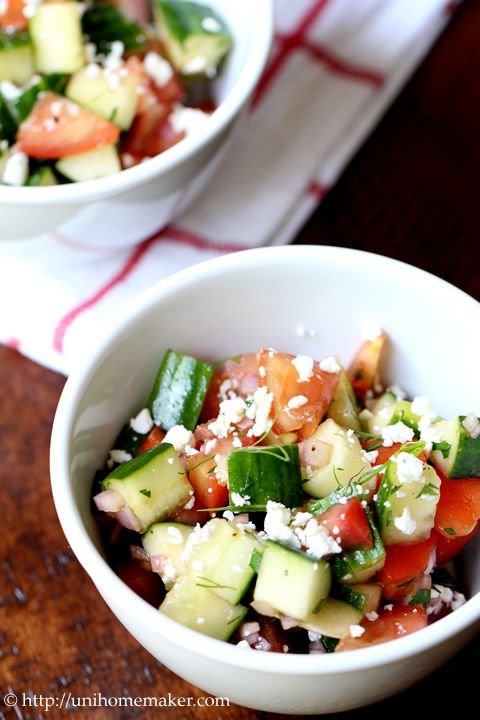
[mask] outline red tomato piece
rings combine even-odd
[[[63,97],[51,92],[46,92],[37,102],[28,118],[21,124],[17,136],[17,146],[19,150],[32,157],[42,159],[54,159],[86,152],[117,141],[120,133],[119,128],[98,115],[77,105]]]
[[[435,516],[435,529],[446,538],[451,539],[456,536],[463,536],[471,534],[480,519],[480,479],[451,480],[437,470],[437,474],[441,477],[440,497]]]
[[[258,367],[265,369],[261,373],[259,379],[260,386],[266,386],[273,395],[272,415],[275,419],[272,431],[277,434],[299,430],[304,439],[310,437],[315,431],[331,403],[335,394],[338,381],[338,373],[326,373],[320,369],[318,363],[314,363],[312,377],[304,382],[298,382],[299,376],[297,368],[291,363],[295,356],[271,350],[265,349],[258,354]],[[307,402],[300,407],[289,408],[288,403],[293,397],[302,395],[307,398]]]
[[[11,28],[17,30],[21,30],[26,28],[28,24],[28,18],[24,15],[25,1],[23,0],[7,0],[7,6],[5,11],[0,16],[0,28]]]
[[[479,522],[472,532],[466,535],[462,535],[447,537],[444,535],[433,531],[433,533],[436,537],[436,561],[439,566],[443,565],[452,559],[462,551],[466,545],[470,543],[477,535],[480,529],[480,524]]]
[[[134,560],[127,560],[116,567],[116,573],[132,590],[150,604],[158,608],[165,596],[165,588],[158,574],[143,568],[140,563]]]
[[[377,379],[381,356],[386,340],[386,335],[382,332],[378,337],[373,340],[367,340],[360,346],[353,359],[348,371],[348,375],[355,391],[358,395],[363,397],[368,390],[372,389]]]
[[[184,132],[176,133],[169,121],[170,109],[169,105],[156,104],[151,109],[136,117],[130,129],[122,141],[122,152],[132,156],[135,162],[139,162],[144,158],[154,157],[180,142],[185,136]]]
[[[213,374],[205,401],[202,410],[201,419],[205,421],[212,418],[216,418],[219,413],[219,405],[222,399],[220,389],[223,385],[225,394],[230,390],[244,398],[253,393],[258,388],[258,376],[257,359],[255,353],[249,353],[238,356],[240,357],[228,360],[216,368]]]
[[[369,523],[363,507],[358,497],[354,497],[345,504],[339,504],[332,507],[324,513],[315,517],[318,523],[324,525],[332,537],[337,539],[343,550],[366,549],[373,547],[373,540]]]
[[[417,631],[427,626],[427,617],[426,610],[420,605],[412,606],[399,606],[393,607],[391,611],[386,610],[380,613],[379,618],[373,621],[364,621],[365,632],[358,638],[347,637],[342,639],[336,648],[336,652],[348,650],[353,650],[358,648],[381,643],[398,638]]]
[[[183,508],[178,510],[171,515],[170,519],[174,520],[174,521],[194,526],[198,523],[198,524],[202,525],[213,517],[207,512],[205,510],[202,504],[196,499],[192,508],[187,509]]]
[[[157,426],[155,426],[143,441],[139,447],[137,451],[136,455],[139,455],[155,447],[161,443],[165,437],[166,433],[162,429]]]
[[[418,543],[392,545],[386,547],[386,555],[385,564],[378,574],[378,580],[382,583],[384,590],[383,595],[390,600],[398,600],[411,593],[415,589],[417,578],[423,574],[429,563],[432,551],[437,543],[434,534],[426,540]]]

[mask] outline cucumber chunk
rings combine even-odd
[[[35,68],[42,73],[73,73],[80,69],[85,63],[85,52],[83,42],[80,15],[77,2],[66,2],[42,4],[37,7],[34,15],[30,21],[29,27],[34,49]]]
[[[412,404],[410,401],[402,400],[397,402],[394,407],[393,414],[388,424],[391,425],[401,422],[405,425],[413,429],[418,438],[419,428],[420,416],[412,412]]]
[[[383,428],[389,425],[397,403],[397,397],[393,392],[387,391],[380,396],[374,403],[371,409],[372,414],[367,421],[367,431],[375,435],[380,435]]]
[[[365,510],[368,518],[374,543],[373,547],[369,549],[350,551],[334,558],[332,566],[333,573],[338,581],[345,584],[353,584],[364,583],[374,576],[383,566],[385,562],[385,550],[378,530],[368,509]]]
[[[88,36],[89,41],[94,44],[99,52],[105,55],[109,54],[113,42],[122,42],[126,52],[145,50],[146,41],[145,33],[141,25],[125,17],[117,7],[106,2],[91,4],[82,15],[82,29],[84,34]]]
[[[340,638],[348,634],[351,625],[357,625],[361,620],[363,616],[362,610],[357,609],[353,605],[343,601],[329,597],[322,606],[318,613],[311,615],[306,621],[299,623],[299,626],[308,630],[333,638]]]
[[[58,182],[53,172],[49,166],[44,166],[37,169],[37,170],[30,174],[26,184],[28,186],[52,186],[58,184]]]
[[[197,423],[208,389],[213,372],[213,366],[189,356],[168,350],[164,358],[155,381],[148,403],[149,408],[155,423],[167,431],[176,425],[182,425],[189,430],[193,431]]]
[[[188,481],[183,465],[173,447],[167,443],[163,443],[118,467],[103,480],[102,485],[103,490],[111,489],[119,493],[138,519],[141,525],[141,531],[145,531],[151,524],[163,519],[187,502],[191,495],[192,489]]]
[[[441,442],[434,443],[431,455],[431,460],[436,467],[448,477],[453,478],[473,478],[480,477],[480,438],[472,438],[463,425],[466,416],[460,416],[450,421],[439,421],[436,425],[440,434]]]
[[[440,495],[440,479],[433,467],[425,463],[409,453],[400,452],[394,455],[388,463],[377,495],[376,506],[377,517],[383,542],[387,545],[405,542],[416,542],[428,537],[434,525],[435,514]]]
[[[152,524],[142,538],[143,546],[153,561],[151,569],[159,573],[166,587],[170,588],[174,582],[186,575],[186,568],[184,556],[185,547],[189,538],[193,532],[193,527],[182,523],[172,522],[161,522]],[[160,563],[156,562],[161,558],[164,562]]]
[[[105,145],[102,147],[94,150],[65,157],[60,159],[55,166],[58,171],[67,178],[75,182],[93,180],[114,174],[121,171],[121,167],[117,150],[114,145]]]
[[[358,438],[341,427],[333,419],[328,419],[319,426],[313,437],[331,446],[330,458],[326,465],[314,470],[304,483],[304,490],[314,497],[322,498],[336,490],[340,486],[346,486],[352,478],[358,478],[366,471],[371,470],[369,462],[364,459]]]
[[[192,542],[191,549],[187,562],[187,571],[190,577],[194,578],[197,586],[204,586],[217,595],[234,604],[238,603],[247,590],[255,574],[251,561],[254,551],[262,553],[262,547],[256,536],[249,532],[241,529],[236,523],[221,519],[213,519],[208,522],[199,533],[199,542]]]
[[[231,506],[237,506],[239,495],[245,505],[265,505],[270,500],[279,502],[289,508],[300,507],[303,501],[302,484],[298,445],[285,445],[250,448],[238,450],[231,453],[228,458],[228,475]]]
[[[332,419],[340,426],[344,428],[350,428],[356,431],[362,430],[358,412],[358,407],[353,388],[346,372],[343,369],[340,374],[335,395],[332,403],[327,413],[327,417]]]
[[[268,541],[262,558],[254,591],[254,602],[265,604],[282,614],[303,621],[307,620],[315,611],[319,609],[328,596],[331,584],[331,573],[329,565],[325,560],[315,560],[300,552],[270,541]]]
[[[167,594],[159,609],[163,614],[185,626],[211,637],[221,640],[228,640],[243,619],[247,611],[246,607],[239,605],[233,605],[208,589],[198,586],[193,578],[185,577],[177,582]]]
[[[382,586],[378,583],[359,583],[348,586],[350,589],[363,596],[365,600],[362,609],[364,615],[371,612],[377,611],[379,607],[382,595]]]
[[[148,433],[139,433],[134,430],[129,423],[123,427],[114,443],[114,448],[122,450],[132,455],[132,456],[136,454],[142,443],[148,435]]]
[[[123,130],[128,130],[133,122],[138,100],[137,90],[138,84],[138,76],[132,73],[116,77],[113,85],[111,74],[98,66],[93,65],[82,69],[72,76],[66,90],[66,94],[71,100],[111,121]]]
[[[0,30],[0,82],[6,81],[10,81],[18,85],[22,85],[28,81],[32,76],[34,72],[32,44],[29,36],[27,32],[8,33]]]
[[[197,3],[184,0],[153,0],[154,15],[163,37],[170,60],[176,69],[184,75],[204,75],[211,78],[216,75],[219,65],[230,49],[232,44],[231,38],[224,22],[212,8]]]

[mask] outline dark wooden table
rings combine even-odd
[[[171,673],[143,651],[114,618],[70,552],[57,520],[50,495],[48,453],[51,422],[65,379],[24,359],[10,349],[0,348],[0,691],[59,697],[66,691],[81,697],[102,693],[103,697],[166,695],[198,697],[203,694]],[[449,28],[331,193],[298,237],[298,242],[340,245],[384,253],[427,269],[456,284],[480,299],[480,77],[480,3],[472,0],[458,10]],[[418,700],[427,702],[429,717],[443,715],[450,705],[474,708],[477,695],[476,680],[480,648],[478,639],[448,666],[414,688],[390,701],[343,716],[347,718],[386,718],[390,709],[408,718],[418,711]],[[173,708],[158,711],[156,715],[177,718],[219,717],[225,720],[252,720],[271,716],[237,707],[227,709]],[[74,711],[77,718],[103,718],[154,717],[152,710],[95,708]],[[0,701],[0,718],[66,717],[65,711],[28,708],[7,709]],[[423,323],[428,334],[428,319],[412,316],[412,322]]]

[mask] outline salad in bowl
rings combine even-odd
[[[153,21],[149,23],[149,3],[139,3],[145,22],[129,18],[119,6],[103,0],[83,3],[72,0],[33,2],[22,0],[5,0],[0,12],[0,182],[15,186],[41,186],[89,180],[110,175],[160,154],[203,126],[214,109],[211,84],[231,46],[231,37],[225,24],[216,11],[204,5],[180,0],[156,0],[152,3]]]
[[[377,644],[421,630],[465,603],[461,577],[452,561],[476,535],[480,512],[480,420],[473,411],[448,419],[440,418],[424,395],[408,399],[399,386],[385,386],[380,373],[381,357],[389,338],[380,330],[362,343],[347,370],[334,355],[318,360],[306,354],[292,354],[267,348],[214,364],[171,350],[165,354],[145,407],[126,423],[93,487],[94,510],[112,567],[129,585],[166,616],[198,632],[246,649],[299,654],[337,653]]]

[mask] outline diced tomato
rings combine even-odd
[[[141,444],[138,449],[136,455],[139,455],[155,447],[161,443],[165,437],[166,433],[162,429],[157,426],[155,426]]]
[[[136,593],[150,604],[158,608],[162,601],[165,595],[165,589],[161,580],[158,574],[143,568],[140,563],[132,559],[122,563],[116,568],[116,572],[121,579]]]
[[[107,144],[112,144],[117,141],[120,133],[119,128],[98,115],[77,105],[63,97],[51,92],[46,92],[37,102],[28,118],[20,126],[17,137],[17,146],[19,150],[32,157],[42,159],[54,159],[89,151]]]
[[[343,550],[366,549],[373,547],[373,540],[369,523],[364,509],[358,497],[354,497],[345,504],[339,504],[332,507],[324,513],[315,517],[318,523],[324,525],[331,535],[338,540]]]
[[[436,563],[440,566],[445,564],[461,552],[477,535],[480,529],[480,524],[479,522],[472,532],[466,535],[461,535],[448,537],[433,530],[433,533],[436,537]]]
[[[169,121],[170,109],[169,105],[156,104],[151,109],[136,117],[130,129],[122,141],[122,152],[132,156],[135,162],[139,162],[144,158],[153,157],[163,152],[181,141],[185,136],[185,132],[177,133]]]
[[[279,434],[299,429],[304,439],[310,437],[315,431],[331,403],[335,394],[338,381],[338,373],[326,373],[320,369],[318,363],[314,363],[313,374],[309,380],[304,382],[298,382],[299,376],[297,368],[291,363],[295,356],[271,350],[263,349],[258,356],[258,367],[264,369],[259,378],[259,386],[266,386],[273,395],[272,415],[275,419],[272,432]],[[303,406],[289,409],[288,404],[292,397],[303,395],[308,399]]]
[[[362,624],[366,631],[360,637],[356,638],[346,637],[342,639],[336,648],[335,652],[348,650],[352,650],[371,645],[386,642],[415,632],[427,626],[427,616],[426,611],[421,605],[407,606],[395,606],[390,610],[385,610],[380,614],[379,618],[373,621],[364,621]]]
[[[356,353],[349,368],[348,373],[349,378],[357,395],[363,397],[368,390],[372,389],[377,379],[380,360],[387,336],[382,332],[378,337],[373,340],[368,340],[363,343]]]
[[[28,19],[24,14],[25,0],[7,0],[6,11],[0,14],[0,28],[11,28],[17,30],[21,30],[26,28],[28,24]]]
[[[213,374],[205,401],[202,410],[201,419],[205,421],[211,418],[217,418],[219,411],[219,405],[222,399],[220,389],[225,382],[224,389],[225,394],[230,390],[241,397],[245,398],[256,390],[258,386],[258,376],[257,359],[255,353],[242,354],[238,358],[228,360],[216,368]]]
[[[386,547],[386,555],[385,564],[378,574],[378,579],[382,584],[384,589],[383,596],[390,600],[398,600],[411,594],[415,588],[418,577],[423,574],[429,563],[432,551],[435,547],[436,539],[433,535],[426,540],[418,543],[393,545]]]
[[[170,517],[171,520],[189,525],[195,526],[197,524],[202,525],[213,517],[207,512],[205,512],[204,506],[196,498],[193,507],[188,509],[182,508],[174,512]]]
[[[437,469],[437,474],[441,477],[440,497],[435,516],[435,529],[446,538],[468,535],[473,531],[480,519],[480,479],[470,479],[450,480]]]

